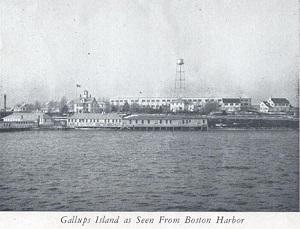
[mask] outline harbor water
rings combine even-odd
[[[229,130],[192,131],[110,131],[88,130],[56,131],[29,131],[0,133],[0,210],[7,211],[171,211],[299,211],[299,130]]]

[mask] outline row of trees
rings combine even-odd
[[[149,106],[143,107],[140,105],[136,103],[134,103],[130,105],[126,102],[123,106],[111,106],[109,110],[110,111],[115,112],[134,113],[171,113],[170,109],[170,105],[162,105],[155,109]],[[219,111],[218,103],[214,102],[208,102],[203,106],[205,107],[201,107],[195,106],[194,111],[191,112],[186,110],[178,112],[181,113],[186,113],[205,114],[210,114],[208,113]]]

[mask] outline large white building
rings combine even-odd
[[[95,113],[99,112],[99,107],[95,97],[91,97],[91,96],[86,89],[83,96],[80,95],[80,97],[75,99],[73,102],[73,107],[74,107],[73,111],[76,113]]]
[[[287,98],[270,98],[266,101],[264,101],[260,103],[260,112],[264,113],[268,113],[281,114],[288,113],[290,110],[291,105]]]
[[[243,98],[239,97],[235,98],[212,98],[190,97],[185,97],[181,98],[179,102],[176,102],[179,98],[173,97],[118,97],[110,99],[110,105],[118,107],[124,106],[125,103],[128,103],[129,105],[136,104],[143,108],[148,107],[154,109],[158,109],[162,106],[168,106],[170,110],[180,110],[180,108],[184,110],[183,105],[185,103],[189,104],[188,106],[188,110],[192,110],[196,108],[200,109],[204,107],[208,103],[216,103],[220,110],[234,111],[245,110],[249,109],[251,106],[251,98]]]

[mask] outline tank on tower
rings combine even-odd
[[[180,58],[178,59],[177,59],[175,83],[175,93],[178,98],[183,97],[183,96],[185,92],[185,80],[184,63],[184,59]]]
[[[180,59],[177,59],[177,64],[179,65],[183,65],[184,64],[184,60],[182,58],[178,58]]]

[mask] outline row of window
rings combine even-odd
[[[16,121],[16,124],[32,124],[32,122],[20,121]],[[11,126],[11,123],[4,123],[4,126]]]
[[[285,103],[281,104],[275,104],[275,106],[288,106],[288,104],[283,104]]]
[[[167,99],[169,100],[144,100],[140,101],[143,103],[148,102],[171,102],[171,101],[173,102],[177,99],[171,99],[173,100]],[[222,102],[222,99],[206,99],[204,100],[203,98],[203,103],[204,101],[207,102]],[[193,102],[202,102],[202,99],[189,99],[187,100],[184,101]],[[122,103],[124,102],[128,102],[128,100],[111,100],[111,103],[117,102],[116,103],[120,102]],[[131,100],[132,104],[134,102],[138,102],[138,100]],[[248,103],[244,103],[241,105],[245,105],[245,106],[249,105]],[[223,104],[227,105],[230,103],[225,103]],[[285,104],[282,104],[282,106],[285,106]],[[247,101],[248,102],[247,100],[243,100],[243,101]],[[178,104],[177,102],[176,104]],[[231,102],[230,104],[232,104]]]
[[[133,123],[137,124],[141,123],[139,124],[146,124],[144,123],[150,124],[150,120],[135,120],[135,123],[134,120],[129,120],[129,124],[133,124]],[[187,124],[191,123],[191,120],[182,120],[177,122],[180,124]],[[163,120],[154,120],[155,125],[156,124],[160,123],[158,124],[163,124],[163,122]],[[172,124],[172,120],[164,120],[165,121],[164,123],[167,124]],[[202,120],[203,123],[205,123],[205,120]]]
[[[224,103],[225,106],[229,106],[227,105],[234,106],[232,105],[237,106],[241,104],[238,103]]]
[[[177,100],[175,99],[161,99],[163,100],[158,99],[156,100],[142,100],[142,102],[169,102]],[[211,101],[214,102],[212,101],[217,101],[221,102],[223,100],[221,99],[205,99],[205,100],[203,99],[203,101],[207,102]],[[202,100],[202,99],[189,99],[186,101],[193,102],[202,102]],[[118,102],[128,102],[128,100],[111,100],[111,103]],[[129,100],[132,102],[138,102],[138,100]]]
[[[103,120],[101,119],[69,119],[70,121],[68,122],[103,122]],[[106,122],[108,123],[110,122],[115,123],[119,123],[122,121],[119,119],[104,119],[105,124]]]

